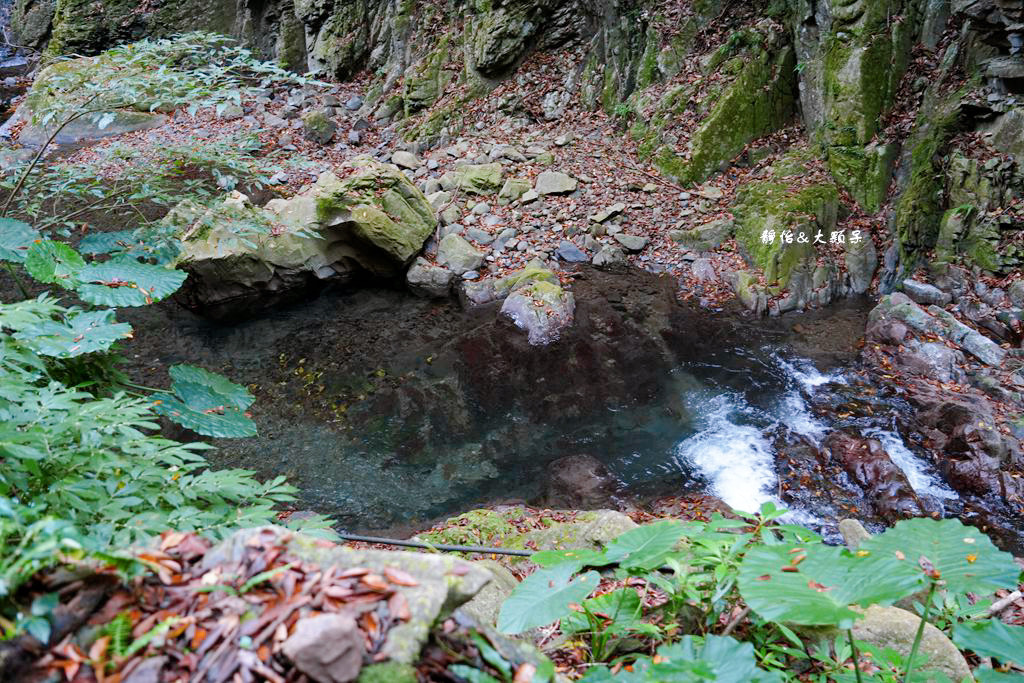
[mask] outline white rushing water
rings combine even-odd
[[[907,447],[899,434],[893,431],[876,428],[870,428],[863,431],[864,435],[879,440],[883,445],[893,463],[897,465],[904,473],[912,489],[920,496],[929,496],[939,499],[956,499],[958,495],[942,483],[930,472],[928,466]]]
[[[676,459],[693,467],[709,482],[712,493],[736,510],[756,512],[765,501],[776,501],[777,478],[774,469],[772,449],[761,428],[749,425],[739,424],[737,419],[745,403],[741,397],[731,394],[721,394],[689,401],[696,415],[698,432],[683,441],[676,448]]]
[[[828,383],[847,383],[841,372],[822,373],[807,359],[787,359],[773,353],[770,358],[785,379],[787,388],[772,405],[764,409],[753,407],[740,392],[708,390],[689,394],[686,403],[695,419],[696,432],[676,445],[674,456],[675,466],[681,469],[692,468],[709,483],[710,492],[735,509],[750,512],[757,511],[762,504],[769,501],[782,505],[777,495],[779,483],[774,464],[775,457],[771,434],[780,426],[820,446],[831,426],[811,412],[806,397]],[[955,494],[934,477],[926,464],[911,451],[896,432],[879,428],[863,430],[864,435],[879,439],[896,465],[904,471],[913,489],[920,495],[943,499],[956,498]],[[793,510],[794,518],[812,522],[815,517],[806,511]]]

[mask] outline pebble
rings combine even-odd
[[[361,108],[363,104],[363,98],[357,95],[350,98],[345,104],[346,108],[351,111],[355,111]]]

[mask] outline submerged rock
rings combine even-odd
[[[549,467],[550,477],[547,497],[551,507],[568,507],[576,509],[594,509],[607,505],[616,488],[616,482],[607,467],[594,457],[586,455],[572,455],[553,461]]]

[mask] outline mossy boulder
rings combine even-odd
[[[864,147],[858,146],[832,146],[828,148],[828,160],[829,168],[834,178],[847,189],[860,206],[869,212],[877,212],[885,201],[898,151],[898,146],[894,144],[870,144]]]
[[[364,667],[361,671],[356,683],[417,683],[417,669],[411,664],[389,661],[372,664]]]
[[[392,273],[410,262],[436,227],[437,219],[433,209],[420,190],[414,186],[406,176],[391,165],[378,163],[367,157],[358,157],[345,165],[355,173],[338,182],[327,177],[316,197],[317,218],[324,228],[347,227],[354,239],[383,256],[391,268],[368,268],[380,274]]]
[[[594,510],[571,513],[555,512],[554,517],[566,517],[568,521],[557,521],[543,516],[532,529],[520,530],[521,524],[512,520],[530,519],[531,513],[521,505],[506,508],[473,510],[445,521],[440,530],[418,535],[416,539],[437,543],[492,546],[513,549],[557,550],[572,549],[598,549],[623,533],[636,527],[636,523],[623,513],[610,510]],[[527,561],[526,557],[504,556],[502,562],[513,565]]]
[[[11,32],[10,41],[15,44],[36,48],[42,48],[50,33],[52,22],[56,9],[57,0],[16,0],[11,10],[10,20],[8,28]]]
[[[138,79],[142,71],[106,53],[95,57],[86,57],[58,62],[47,67],[40,72],[23,101],[7,124],[8,128],[24,122],[17,140],[24,146],[41,147],[70,114],[77,111],[76,101],[84,102],[88,97],[82,94],[82,87],[87,84],[91,86],[109,82],[112,88],[117,86],[113,79]],[[130,132],[158,127],[167,121],[167,117],[160,113],[148,111],[153,101],[177,97],[181,92],[162,92],[153,88],[147,93],[153,100],[145,99],[125,108],[83,116],[72,121],[61,129],[54,141],[58,145],[78,145]],[[188,77],[184,76],[182,87],[188,87]]]
[[[717,219],[692,229],[682,230],[677,230],[670,232],[670,238],[684,248],[701,252],[713,250],[731,237],[735,227],[734,221],[729,219]]]
[[[460,276],[469,271],[477,270],[484,262],[485,254],[477,250],[464,238],[454,233],[445,236],[438,245],[437,261],[439,265],[447,268],[453,273]]]
[[[449,57],[449,36],[443,34],[437,47],[417,62],[405,70],[402,88],[402,98],[406,116],[431,106],[437,101],[454,76],[453,72],[443,69]]]
[[[909,62],[910,51],[916,39],[914,21],[891,21],[894,14],[916,13],[914,0],[844,0],[834,3],[831,31],[824,39],[824,89],[826,125],[824,129],[829,144],[866,146],[879,127],[883,114],[891,104],[896,90]]]
[[[309,111],[302,117],[303,131],[303,136],[307,139],[319,145],[325,145],[333,139],[337,129],[337,125],[325,110],[318,110]]]
[[[142,5],[131,0],[59,0],[48,4],[53,6],[51,34],[47,51],[52,55],[70,54],[93,55],[114,45],[136,41],[148,37],[164,37],[199,29],[222,34],[232,34],[237,16],[237,4],[231,0],[183,0],[179,2]],[[46,8],[40,8],[40,14],[32,19],[40,23],[47,13]],[[30,3],[24,1],[23,6],[29,8]]]
[[[812,271],[816,258],[814,239],[820,230],[823,240],[828,240],[836,225],[840,206],[838,188],[834,183],[825,182],[803,185],[797,176],[788,175],[786,166],[776,167],[767,180],[750,183],[740,187],[733,210],[736,220],[736,235],[750,262],[762,270],[769,284],[776,284],[783,288],[789,285],[795,271]]]
[[[505,182],[498,194],[498,201],[500,205],[507,205],[519,199],[524,194],[531,189],[532,185],[528,179],[518,178],[508,178]]]
[[[440,180],[442,187],[445,191],[460,189],[464,192],[481,195],[491,194],[499,190],[502,186],[504,170],[501,164],[497,162],[483,164],[474,164],[460,166],[456,170],[445,173]]]
[[[307,25],[319,25],[319,29],[308,45],[310,66],[323,68],[341,80],[348,79],[362,68],[373,47],[371,32],[374,8],[367,2],[347,2],[327,6],[329,13],[322,2],[301,1],[295,3],[297,16]]]
[[[554,3],[543,0],[505,0],[498,4],[484,0],[475,3],[476,14],[472,23],[470,43],[472,62],[476,70],[481,74],[488,77],[500,76],[516,64],[534,45],[533,39]]]
[[[179,262],[191,273],[180,298],[186,306],[215,317],[245,317],[264,307],[303,296],[326,281],[351,282],[361,271],[388,278],[399,274],[419,251],[436,226],[436,216],[423,194],[396,168],[360,156],[343,167],[344,179],[330,172],[323,173],[308,191],[290,199],[273,199],[263,209],[243,204],[229,208],[234,212],[245,211],[246,220],[235,218],[222,206],[205,214],[179,206],[169,217],[183,244]],[[254,224],[263,224],[264,232],[242,238],[238,229]]]
[[[507,318],[519,329],[526,332],[530,345],[545,345],[557,341],[563,331],[574,323],[575,300],[571,292],[564,290],[557,284],[542,280],[536,280],[527,286],[513,290],[505,300],[501,309],[501,315]]]

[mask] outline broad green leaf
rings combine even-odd
[[[51,284],[55,283],[66,288],[73,288],[77,281],[77,276],[85,266],[85,262],[77,252],[66,244],[50,240],[43,240],[34,243],[28,250],[24,264],[26,269],[32,277],[41,282]]]
[[[15,334],[15,338],[21,340],[30,348],[40,355],[67,358],[94,352],[106,351],[117,341],[131,336],[133,330],[129,324],[116,322],[113,311],[107,310],[68,313],[64,322],[49,320],[32,325]]]
[[[130,258],[119,258],[99,264],[91,264],[83,268],[79,274],[80,285],[76,288],[82,299],[92,304],[116,307],[130,307],[147,305],[163,299],[178,290],[187,277],[185,272],[163,266],[140,263]]]
[[[538,551],[531,556],[530,560],[542,567],[546,568],[564,564],[570,564],[574,567],[574,571],[577,571],[585,566],[600,567],[611,563],[605,557],[605,552],[587,548],[585,549],[555,550]]]
[[[44,645],[48,645],[51,632],[51,625],[48,619],[39,616],[35,616],[27,619],[24,625],[27,632],[34,637]]]
[[[497,624],[498,630],[503,633],[514,634],[549,624],[571,614],[570,604],[579,603],[597,587],[600,578],[597,572],[590,571],[573,580],[574,570],[569,563],[536,571],[517,586],[502,605]]]
[[[681,524],[673,520],[664,520],[644,525],[626,532],[609,543],[605,549],[605,563],[617,563],[625,567],[652,569],[660,565],[684,535],[685,529]]]
[[[643,627],[641,601],[635,590],[628,587],[582,601],[582,606],[598,619],[599,623],[609,622],[605,630],[619,634]],[[586,632],[592,628],[586,612],[574,612],[562,619],[560,627],[564,634]]]
[[[241,411],[229,406],[198,409],[184,402],[177,397],[170,394],[155,393],[151,396],[155,402],[153,407],[155,412],[165,416],[177,423],[200,434],[220,438],[242,438],[256,436],[258,432],[254,422]]]
[[[471,683],[502,683],[499,680],[482,671],[466,665],[458,664],[453,664],[449,666],[449,671],[459,677]]]
[[[172,389],[177,385],[186,384],[201,387],[207,390],[210,396],[215,397],[214,405],[229,405],[241,409],[247,408],[253,403],[254,398],[247,388],[231,381],[225,377],[196,366],[185,364],[179,364],[169,368],[169,373],[172,379]]]
[[[33,616],[44,617],[52,614],[59,601],[58,593],[52,592],[40,596],[33,600],[30,610]]]
[[[764,619],[806,625],[834,625],[848,629],[860,615],[848,607],[852,605],[890,604],[917,591],[920,585],[916,577],[900,571],[894,560],[881,557],[857,557],[842,548],[817,544],[797,545],[756,546],[748,551],[740,567],[739,586],[741,594],[748,606]]]
[[[1024,667],[1024,626],[1016,626],[1008,625],[997,619],[992,619],[979,623],[961,623],[956,625],[953,632],[953,641],[960,648],[970,650],[983,657],[994,657],[1004,664],[1013,664]]]
[[[782,680],[778,671],[763,671],[757,667],[753,646],[748,643],[740,643],[729,636],[706,636],[703,643],[693,636],[686,636],[677,644],[660,646],[657,650],[657,661],[647,657],[640,657],[634,664],[631,671],[623,669],[613,675],[606,669],[591,669],[582,680],[586,683],[696,683],[707,681],[719,683],[774,683]]]
[[[989,592],[1016,585],[1021,572],[1010,554],[997,549],[989,538],[973,527],[966,526],[956,519],[934,520],[925,517],[898,521],[893,528],[864,541],[858,551],[896,560],[897,571],[917,577],[923,587],[928,581],[919,563],[924,557],[938,572],[947,589],[957,593],[971,592],[978,593]]]
[[[138,241],[135,235],[135,229],[110,232],[94,232],[84,237],[78,244],[78,250],[82,253],[94,255],[130,251],[135,247]]]
[[[169,263],[178,255],[179,250],[175,242],[142,230],[131,229],[113,232],[97,232],[89,234],[80,241],[77,249],[83,254],[113,254],[119,257],[139,258],[162,265]]]
[[[42,239],[41,234],[27,223],[9,218],[0,218],[0,261],[19,263],[24,263],[29,249],[34,243]]]

